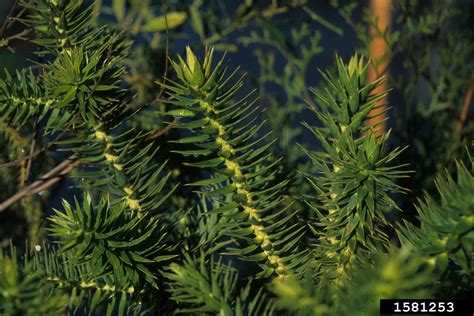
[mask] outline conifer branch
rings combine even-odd
[[[390,133],[375,129],[385,124],[387,94],[379,77],[398,51],[403,64],[420,63],[401,92],[411,103],[418,81],[424,78],[437,91],[426,91],[430,104],[427,114],[423,106],[407,108],[407,118],[453,128],[432,130],[433,138],[452,139],[455,132],[466,142],[473,126],[468,120],[474,89],[474,83],[450,74],[460,66],[470,72],[466,56],[474,46],[461,44],[455,31],[441,37],[453,51],[437,46],[441,60],[432,76],[428,72],[432,56],[412,52],[421,46],[411,39],[421,36],[423,47],[452,21],[451,8],[441,6],[434,19],[424,13],[421,19],[411,19],[420,7],[408,1],[397,2],[402,22],[411,25],[388,36],[389,11],[373,25],[370,37],[363,23],[365,41],[375,38],[371,51],[393,49],[386,59],[370,65],[357,55],[346,64],[337,56],[335,67],[323,73],[317,89],[306,89],[313,59],[324,47],[323,36],[308,23],[310,19],[338,33],[343,31],[303,4],[273,4],[262,11],[258,1],[248,0],[230,6],[224,1],[197,1],[185,8],[175,1],[162,1],[160,14],[145,2],[135,6],[126,1],[112,1],[111,10],[101,12],[102,1],[46,0],[14,0],[22,7],[13,7],[0,28],[0,46],[13,51],[7,41],[23,39],[35,46],[39,57],[34,66],[19,64],[15,73],[8,70],[0,77],[0,118],[6,150],[0,157],[8,162],[0,165],[0,177],[6,190],[1,194],[0,217],[14,218],[13,231],[5,224],[0,231],[8,231],[0,249],[0,315],[108,314],[117,316],[159,314],[221,314],[226,316],[303,315],[369,315],[378,313],[379,298],[432,297],[441,293],[433,285],[434,278],[455,293],[472,287],[474,178],[471,169],[459,161],[457,181],[446,175],[436,181],[440,197],[418,200],[419,224],[395,225],[393,220],[406,190],[399,184],[406,175],[403,147],[391,146]],[[212,61],[222,48],[231,50],[245,43],[254,45],[261,74],[255,77],[262,97],[271,102],[272,113],[265,116],[252,91],[245,91],[246,77],[239,77],[240,69],[228,70],[225,57]],[[177,48],[169,45],[191,28],[199,35],[204,53],[202,60],[187,46],[185,56],[168,57]],[[306,99],[319,124],[304,124],[319,144],[300,145],[300,153],[292,143],[299,137],[303,143],[310,137],[292,124],[302,110]],[[297,6],[309,15],[299,24],[282,31],[280,22],[270,18]],[[236,26],[254,22],[258,31],[212,48],[204,45],[236,31]],[[24,227],[30,228],[29,246],[19,254],[5,242]],[[50,204],[60,181],[66,178],[81,198],[64,196],[60,207]],[[35,229],[48,214],[48,242],[38,246]],[[284,64],[259,48],[259,44],[280,51],[290,64]],[[26,26],[13,35],[9,27],[18,21]],[[54,163],[33,172],[33,168],[45,161],[43,155]],[[107,17],[105,24],[99,15],[113,13],[119,23]],[[46,198],[30,197],[49,188]],[[402,247],[390,246],[397,235]],[[161,59],[166,32],[165,60]],[[208,16],[221,11],[222,19]],[[426,153],[419,156],[439,163]],[[343,13],[352,16],[352,4]],[[151,79],[160,87],[150,90]],[[49,247],[52,238],[58,247]],[[279,141],[270,136],[277,131]]]
[[[168,103],[179,107],[168,112],[168,114],[190,120],[177,124],[177,128],[188,128],[194,132],[196,136],[185,137],[171,142],[186,144],[193,144],[195,148],[174,151],[186,155],[202,156],[205,160],[186,162],[189,166],[209,169],[215,177],[187,184],[191,186],[207,186],[203,194],[220,197],[222,205],[217,211],[235,219],[233,228],[229,230],[228,235],[242,240],[251,241],[249,245],[231,249],[225,253],[241,256],[250,260],[259,262],[264,271],[257,276],[269,276],[275,274],[282,277],[295,272],[305,259],[306,252],[298,249],[298,240],[302,237],[304,226],[286,224],[296,214],[290,210],[292,205],[282,206],[282,193],[289,180],[278,179],[276,166],[281,159],[275,159],[265,151],[274,143],[265,141],[269,134],[252,139],[258,133],[265,122],[256,124],[258,117],[255,102],[248,100],[253,91],[236,102],[232,100],[243,84],[242,79],[232,82],[235,71],[228,76],[223,65],[225,55],[216,65],[213,65],[213,48],[207,50],[203,63],[198,59],[188,46],[186,52],[186,63],[180,55],[177,62],[171,62],[181,83],[170,81],[170,85],[166,85],[172,98]],[[231,200],[224,202],[225,195],[230,195]]]

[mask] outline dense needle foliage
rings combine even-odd
[[[367,74],[378,60],[371,59],[367,26],[376,22],[358,1],[330,1],[330,9],[339,14],[342,26],[325,19],[310,1],[206,1],[145,1],[25,0],[12,3],[12,9],[0,30],[0,166],[0,315],[176,315],[378,315],[380,298],[466,298],[474,288],[474,193],[473,126],[469,111],[473,88],[472,33],[465,30],[469,12],[462,12],[458,2],[434,1],[424,5],[415,1],[397,1],[393,31],[379,30],[390,51],[383,57],[400,66],[392,76],[371,80]],[[333,54],[332,62],[317,73],[314,63],[326,45],[320,28],[332,36],[342,36],[349,24],[362,44],[350,59]],[[243,47],[255,55],[259,73],[243,71],[229,61]],[[21,50],[20,42],[33,52],[22,64],[7,62]],[[394,92],[377,90],[388,78]],[[393,115],[389,129],[384,129],[387,114]],[[393,111],[385,103],[394,94]]]

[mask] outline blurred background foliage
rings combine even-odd
[[[398,163],[410,163],[415,173],[401,184],[411,190],[402,207],[409,218],[414,213],[413,202],[425,190],[433,192],[433,177],[445,169],[452,170],[454,158],[466,159],[465,145],[472,149],[473,124],[468,95],[472,91],[473,61],[472,3],[468,1],[394,1],[390,14],[392,22],[390,29],[380,29],[377,16],[371,8],[370,2],[333,0],[329,1],[251,1],[196,0],[192,1],[115,0],[111,1],[95,0],[93,4],[98,23],[108,25],[133,41],[133,53],[123,61],[128,69],[124,80],[136,91],[135,106],[151,103],[160,96],[160,90],[152,83],[171,74],[166,58],[181,53],[188,44],[197,52],[209,45],[228,54],[230,67],[240,66],[239,72],[246,73],[246,90],[257,89],[262,115],[269,122],[268,127],[278,139],[273,148],[274,152],[285,157],[283,167],[293,180],[289,188],[294,198],[310,193],[308,184],[295,174],[295,169],[305,172],[311,171],[311,165],[296,144],[303,144],[307,149],[315,146],[299,121],[312,119],[304,101],[314,102],[307,88],[321,83],[319,70],[334,66],[334,52],[347,59],[354,51],[371,58],[371,43],[378,38],[385,43],[384,55],[371,59],[381,75],[387,76],[387,87],[390,91],[387,128],[392,128],[392,146],[409,145]],[[40,227],[41,211],[57,205],[58,197],[67,192],[68,181],[62,181],[51,190],[23,199],[0,214],[2,245],[7,245],[10,239],[19,240],[26,234],[33,240],[40,240],[43,235]],[[33,36],[13,17],[22,17],[24,10],[14,6],[15,0],[1,2],[0,67],[12,71],[33,63],[40,58],[34,54],[36,47],[26,40]],[[1,200],[6,199],[48,169],[60,156],[47,148],[34,161],[26,160],[18,166],[0,168]],[[0,133],[2,148],[0,162],[5,163],[24,158],[32,149],[47,146],[44,139],[1,125]],[[133,117],[132,125],[147,131],[161,130],[167,123],[161,113],[166,111],[165,103],[158,102]],[[175,180],[193,175],[191,171],[179,175],[180,156],[171,159]],[[185,195],[175,201],[177,208],[184,208],[187,203]],[[163,146],[169,146],[167,140],[174,137],[172,129],[167,137],[158,138]],[[381,62],[388,66],[383,69],[377,67]],[[34,134],[34,125],[29,132]]]
[[[243,95],[256,89],[262,119],[268,122],[262,133],[271,132],[278,140],[270,147],[275,156],[284,158],[279,166],[282,179],[290,179],[285,194],[286,203],[295,202],[304,214],[298,221],[310,221],[316,215],[303,201],[314,196],[314,190],[301,174],[314,173],[316,169],[299,145],[309,149],[318,149],[313,136],[300,122],[319,125],[305,103],[322,105],[310,91],[310,87],[326,88],[319,69],[336,72],[335,52],[345,60],[355,52],[372,62],[373,79],[386,75],[386,89],[391,91],[381,102],[389,104],[385,123],[380,125],[385,131],[392,129],[388,147],[409,146],[396,160],[399,165],[408,164],[413,173],[407,178],[397,179],[397,183],[408,190],[403,196],[394,198],[404,213],[392,211],[393,221],[404,219],[417,225],[415,202],[425,194],[438,197],[439,185],[448,174],[465,173],[459,162],[470,167],[474,141],[472,98],[474,79],[473,2],[468,0],[394,0],[389,12],[390,28],[383,28],[372,1],[248,0],[231,1],[217,0],[97,0],[83,2],[93,5],[97,25],[107,25],[131,42],[131,54],[121,61],[126,68],[123,79],[136,96],[130,102],[133,108],[142,110],[130,120],[129,125],[145,132],[162,133],[156,140],[162,154],[153,158],[159,163],[169,160],[166,167],[171,173],[167,190],[179,183],[189,183],[201,178],[196,170],[185,166],[183,156],[173,153],[177,146],[168,141],[179,138],[182,132],[169,127],[170,118],[162,114],[170,110],[169,104],[163,101],[163,92],[155,82],[164,82],[165,78],[175,79],[168,58],[184,52],[187,44],[200,56],[211,44],[220,58],[226,51],[230,70],[239,67],[238,74],[246,74]],[[56,151],[51,136],[39,137],[37,122],[19,130],[2,123],[0,127],[0,201],[4,201],[51,169],[66,157],[64,153]],[[74,184],[82,180],[80,172],[72,171],[73,177],[63,178],[47,190],[28,196],[0,211],[0,242],[3,249],[8,248],[11,240],[21,251],[25,249],[25,236],[31,244],[40,244],[45,238],[44,218],[60,205],[60,199],[70,200],[78,192]],[[388,258],[374,258],[381,263],[372,270],[359,272],[355,281],[361,291],[344,288],[335,301],[344,299],[344,291],[358,292],[347,308],[356,306],[368,297],[389,295],[375,285],[383,282],[394,284],[391,295],[395,297],[399,293],[420,297],[433,294],[433,290],[424,286],[431,277],[428,270],[418,275],[418,263],[406,264],[408,255],[405,250]],[[45,61],[32,39],[41,40],[19,21],[27,15],[15,0],[3,0],[0,4],[0,68],[10,72]],[[312,283],[279,283],[275,281],[274,294],[280,297],[281,308],[304,314],[329,315],[333,308],[325,305],[324,293]],[[180,224],[175,230],[186,236],[196,234],[187,230],[186,223],[198,222],[197,215],[185,212],[197,203],[188,186],[179,186],[171,197],[168,206]],[[437,203],[428,198],[425,203],[442,223],[439,208],[450,210],[456,207],[455,197],[448,203],[444,197]],[[420,228],[442,240],[445,232],[434,222],[436,229]],[[420,252],[432,255],[432,247],[417,239]],[[397,287],[409,278],[417,279],[401,292],[397,292]],[[373,42],[378,40],[383,52],[375,57]],[[453,250],[450,254],[463,265],[470,265]],[[199,272],[190,259],[188,270]],[[458,189],[453,195],[472,194]],[[27,159],[28,155],[40,150],[34,159]],[[293,303],[300,297],[304,297],[300,306]],[[107,34],[101,34],[103,41],[108,40]],[[412,238],[407,247],[417,243]],[[393,273],[398,270],[400,281]],[[342,306],[341,313],[349,313]]]

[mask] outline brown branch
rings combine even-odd
[[[164,14],[165,22],[166,41],[165,56],[165,65],[164,72],[162,78],[163,83],[167,80],[168,70],[169,64],[168,66],[169,52],[169,30],[168,26],[167,13],[168,9],[165,1],[163,1],[162,6],[162,10]],[[174,127],[177,122],[175,119],[174,121],[161,130],[156,131],[148,136],[144,140],[146,141],[153,140],[161,136],[166,133]],[[155,103],[160,101],[163,94],[165,90],[165,87],[162,83],[160,90],[158,94],[151,104],[152,105]]]
[[[34,131],[32,137],[32,142],[29,155],[31,155],[35,152],[36,148],[36,141],[38,133],[38,119],[36,119],[34,125]],[[27,184],[30,175],[33,159],[28,158],[26,167],[23,186]]]
[[[471,82],[464,99],[463,108],[457,121],[456,127],[456,131],[459,138],[461,138],[461,136],[467,116],[469,109],[470,105],[472,102],[473,93],[474,89],[474,72],[473,70],[471,77]]]
[[[0,164],[0,168],[7,167],[13,167],[19,165],[26,160],[27,160],[36,156],[45,151],[50,147],[54,145],[54,143],[49,143],[44,147],[39,150],[24,157],[23,158],[12,161],[6,163]]]
[[[25,36],[29,34],[31,30],[27,29],[26,29],[21,32],[10,36],[5,38],[3,38],[4,43],[4,47],[10,51],[10,52],[15,53],[15,49],[12,46],[10,42],[13,40],[17,39],[18,40],[22,40],[26,41],[27,39]]]
[[[12,196],[0,204],[0,212],[5,211],[9,207],[25,197],[30,196],[45,190],[61,180],[67,174],[75,168],[79,163],[79,155],[73,154],[41,177],[39,179],[28,186],[17,192]]]
[[[12,205],[25,197],[30,196],[45,190],[61,180],[66,175],[76,167],[80,163],[78,154],[73,154],[41,177],[39,179],[28,186],[17,192],[12,196],[0,204],[0,213]],[[175,120],[164,128],[146,137],[145,140],[152,140],[158,138],[172,129],[177,121]],[[35,155],[29,155],[30,158]],[[38,154],[40,151],[35,154]]]
[[[160,137],[164,134],[166,133],[176,126],[177,120],[176,118],[175,120],[162,129],[155,132],[151,134],[144,139],[146,141],[153,140]]]
[[[0,213],[26,196],[30,196],[45,190],[61,180],[67,174],[75,168],[79,163],[79,154],[73,154],[30,185],[17,192],[12,196],[0,204]],[[34,152],[35,143],[33,141],[32,149],[29,155],[21,159],[0,165],[0,168],[3,167],[15,166],[27,160],[28,166],[31,167],[32,158],[44,151],[53,145],[55,141],[59,139],[65,133],[61,133],[53,142],[47,145],[37,152]],[[163,77],[163,81],[166,81],[168,70],[169,44],[168,23],[166,15],[167,8],[163,2],[163,8],[165,12],[166,34],[166,50],[165,67]],[[157,138],[166,133],[175,126],[176,120],[164,128],[146,137],[145,140],[152,140]],[[152,103],[160,101],[165,89],[163,84],[158,95]],[[89,97],[86,101],[87,103],[94,92],[102,77],[102,75],[96,82]],[[112,49],[109,49],[107,59],[110,55]],[[4,24],[1,31],[3,31],[5,24]]]
[[[0,213],[26,196],[30,196],[45,190],[61,180],[66,175],[70,172],[80,163],[78,154],[73,154],[41,177],[39,179],[28,186],[17,192],[12,196],[0,204]],[[158,138],[172,129],[177,121],[175,120],[164,128],[146,137],[145,140],[152,140]],[[28,156],[34,156],[33,154]]]
[[[5,29],[6,31],[7,25],[8,23],[11,18],[11,16],[18,3],[18,0],[14,0],[10,9],[8,13],[5,17],[5,19],[1,27],[0,28],[0,37],[3,36]]]
[[[24,161],[28,159],[32,158],[47,150],[54,145],[57,141],[61,139],[61,137],[66,133],[66,129],[65,131],[61,132],[55,139],[39,150],[24,157],[7,163],[1,164],[0,163],[0,168],[5,167],[11,167],[19,165]],[[66,125],[66,128],[73,124],[71,122]]]

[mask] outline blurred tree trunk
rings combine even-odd
[[[391,0],[370,0],[370,15],[375,23],[370,25],[370,34],[372,38],[370,46],[370,55],[372,59],[372,65],[369,69],[367,78],[367,82],[371,82],[383,75],[388,75],[388,65],[390,61],[388,54],[389,52],[389,48],[384,37],[385,32],[390,29],[391,22],[392,2]],[[377,107],[370,114],[371,118],[366,121],[366,125],[378,124],[376,132],[376,135],[379,136],[386,131],[387,107],[387,96],[378,102]],[[382,84],[373,91],[374,95],[388,90],[388,77],[382,83]]]

